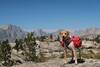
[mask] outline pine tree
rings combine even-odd
[[[10,64],[9,60],[10,62],[11,54],[11,46],[9,44],[8,40],[4,41],[3,41],[1,45],[1,57],[3,61],[4,59],[4,65],[9,65]]]
[[[16,39],[15,42],[16,44],[14,48],[15,49],[16,49],[18,53],[19,50],[23,50],[23,40],[21,39]]]
[[[100,35],[98,35],[94,40],[98,43],[100,43]]]
[[[2,52],[1,47],[2,43],[0,41],[0,63],[2,60]]]
[[[57,41],[60,41],[60,38],[58,34],[57,37]]]
[[[35,48],[36,46],[37,45],[35,40],[36,40],[34,36],[34,33],[32,32],[30,33],[28,33],[27,36],[24,41],[25,41],[25,45],[23,46],[27,49],[24,49],[26,57],[26,60],[31,61],[37,61],[36,50]]]

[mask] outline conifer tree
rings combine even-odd
[[[31,61],[37,61],[36,50],[35,48],[36,46],[37,45],[35,40],[36,40],[34,36],[34,33],[32,32],[30,33],[28,33],[27,36],[24,41],[25,41],[25,45],[23,46],[27,49],[25,49],[26,60]]]
[[[5,65],[9,65],[10,64],[9,61],[10,63],[11,53],[11,46],[9,44],[8,40],[4,41],[3,41],[0,47],[1,47],[1,57],[4,62]]]
[[[23,50],[23,40],[21,39],[16,39],[15,42],[16,44],[14,48],[15,49],[16,49],[18,53],[19,50]]]

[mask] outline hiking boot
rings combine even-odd
[[[75,60],[71,59],[68,63],[69,64],[75,63]]]

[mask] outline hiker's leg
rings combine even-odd
[[[73,48],[73,52],[74,58],[73,59],[75,60],[75,64],[77,64],[77,53],[75,49],[76,48]]]
[[[76,47],[75,49],[74,45],[72,41],[69,45],[70,48],[72,52],[72,59],[75,60],[75,64],[77,64],[77,56]]]
[[[74,60],[74,55],[73,50],[71,50],[72,52],[72,59],[70,60]]]
[[[67,63],[67,49],[65,47],[64,52],[64,63]]]
[[[81,48],[78,49],[79,53],[79,59],[81,59]]]
[[[74,60],[74,54],[73,50],[74,46],[73,47],[73,42],[71,42],[68,47],[71,51],[72,53],[72,59],[70,60]]]

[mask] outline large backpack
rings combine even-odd
[[[80,48],[82,43],[81,38],[78,36],[72,36],[71,39],[73,41],[74,45],[76,48]]]

